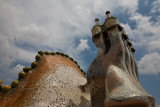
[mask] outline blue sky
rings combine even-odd
[[[160,63],[160,0],[103,0],[79,0],[81,1],[73,0],[30,0],[0,0],[0,67],[0,77],[3,81],[4,84],[10,84],[14,80],[18,78],[17,75],[22,70],[24,66],[30,66],[31,62],[33,62],[38,50],[51,51],[60,51],[68,54],[76,60],[77,60],[82,69],[87,72],[89,66],[95,57],[97,50],[94,45],[91,38],[91,30],[94,25],[94,20],[97,16],[100,20],[100,23],[103,24],[105,19],[105,13],[107,10],[111,11],[112,15],[119,18],[121,24],[124,28],[129,37],[132,41],[136,50],[135,54],[137,62],[139,67],[140,73],[140,80],[145,90],[156,98],[156,102],[160,105]]]

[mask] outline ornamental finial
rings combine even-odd
[[[95,20],[95,25],[100,25],[99,20],[97,17]]]
[[[112,16],[110,12],[111,11],[106,11],[106,19]]]

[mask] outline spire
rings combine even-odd
[[[97,17],[95,20],[95,25],[100,25],[99,20]]]
[[[112,17],[111,13],[109,12],[111,11],[107,11],[106,14],[106,19],[109,19],[107,18]]]

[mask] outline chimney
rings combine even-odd
[[[110,18],[111,17],[113,16],[110,14],[110,11],[107,11],[106,14],[106,19]]]
[[[95,25],[100,25],[99,20],[97,17],[95,20]]]

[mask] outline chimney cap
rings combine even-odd
[[[95,22],[100,20],[97,18],[96,17]]]
[[[106,15],[111,13],[110,12],[110,11],[106,11]]]

